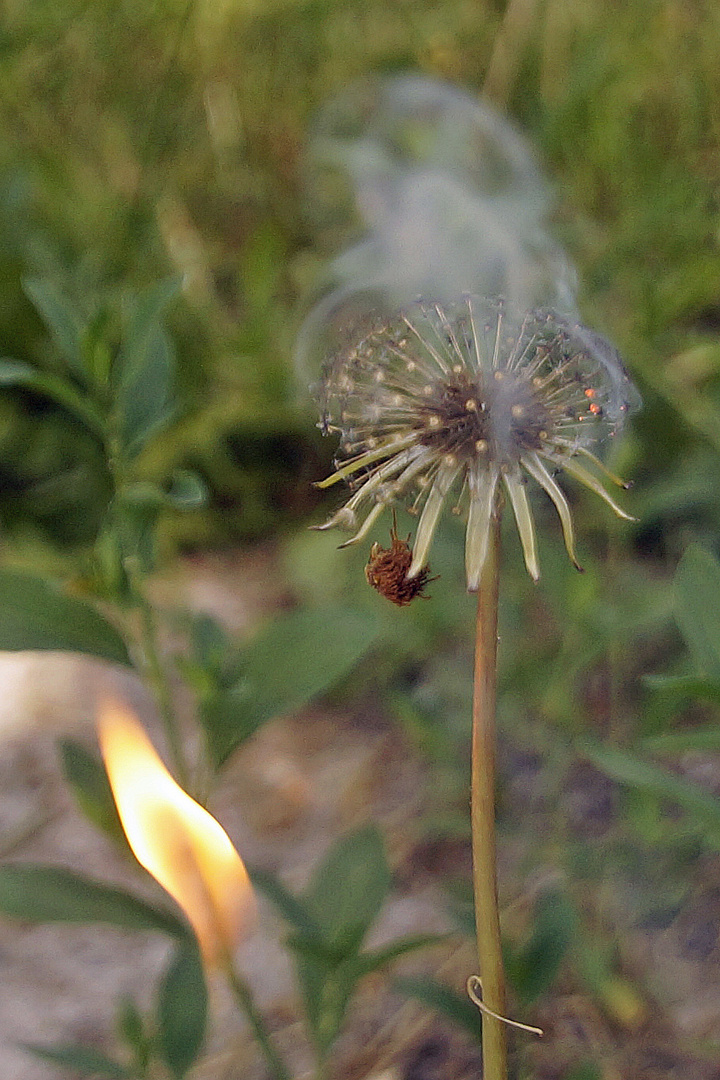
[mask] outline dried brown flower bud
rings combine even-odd
[[[398,606],[406,606],[418,597],[425,598],[424,588],[428,582],[436,578],[430,578],[430,568],[426,565],[412,578],[407,577],[412,561],[412,550],[407,541],[399,539],[394,523],[391,532],[391,548],[384,548],[375,542],[371,549],[369,561],[365,568],[365,573],[368,583],[387,599]]]

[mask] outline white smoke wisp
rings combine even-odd
[[[308,204],[319,230],[343,248],[330,262],[319,298],[301,328],[296,349],[297,373],[304,384],[315,379],[320,364],[346,334],[372,311],[394,310],[425,296],[446,304],[467,293],[502,298],[519,310],[549,306],[569,317],[575,316],[575,275],[563,251],[550,235],[549,221],[552,205],[550,191],[532,151],[516,130],[490,107],[443,83],[416,74],[355,84],[324,108],[311,134],[307,158]]]

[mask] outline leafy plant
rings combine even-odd
[[[371,826],[340,839],[316,870],[304,894],[298,897],[288,892],[274,876],[258,871],[252,873],[253,882],[273,902],[293,929],[287,943],[296,957],[296,969],[308,1027],[321,1067],[340,1032],[349,1003],[356,987],[363,977],[385,968],[401,956],[440,941],[438,934],[399,938],[386,947],[371,950],[363,949],[363,943],[390,890],[390,876],[379,832]]]
[[[0,649],[76,651],[140,671],[155,692],[178,777],[186,782],[191,770],[177,724],[166,662],[158,646],[158,615],[147,593],[147,580],[157,566],[157,533],[167,515],[200,507],[206,494],[198,476],[178,472],[165,487],[144,477],[142,457],[177,415],[175,350],[162,322],[167,308],[177,297],[179,283],[173,279],[128,296],[119,311],[110,304],[85,313],[51,281],[32,280],[26,288],[48,325],[58,359],[52,375],[8,359],[0,362],[0,380],[52,398],[101,442],[109,492],[94,548],[93,567],[81,587],[7,567],[0,570]],[[217,622],[204,616],[189,620],[190,649],[174,661],[195,696],[205,749],[204,767],[216,776],[236,749],[271,719],[296,710],[341,681],[377,640],[383,624],[373,612],[326,603],[289,612],[271,621],[251,641],[238,646]],[[0,913],[35,922],[102,922],[132,930],[169,934],[176,946],[149,1017],[143,1017],[131,1001],[123,1003],[118,1026],[123,1061],[76,1044],[27,1046],[35,1055],[81,1074],[116,1078],[149,1076],[159,1061],[179,1080],[187,1075],[203,1050],[207,1011],[205,976],[198,946],[184,921],[162,908],[63,868],[17,863],[0,867]],[[435,937],[405,938],[374,952],[361,947],[388,893],[391,879],[378,832],[370,827],[340,841],[317,871],[304,897],[294,899],[277,880],[257,872],[256,881],[289,917],[295,931],[288,942],[296,957],[298,978],[310,1036],[321,1066],[338,1035],[357,982],[404,953],[431,943]],[[130,853],[104,765],[80,743],[67,739],[60,746],[65,778],[85,816],[126,853]],[[241,976],[231,967],[228,973],[240,1007],[246,1011],[274,1075],[287,1075]]]
[[[694,671],[688,675],[646,677],[646,682],[655,697],[675,704],[684,699],[700,699],[716,703],[720,700],[720,624],[717,619],[720,608],[720,563],[708,550],[692,544],[679,562],[675,576],[675,616],[688,648]],[[715,847],[720,843],[720,811],[715,796],[694,782],[648,759],[647,753],[663,756],[691,749],[714,751],[720,747],[716,724],[697,726],[647,737],[630,750],[585,743],[584,748],[593,763],[613,779],[636,790],[646,792],[683,809],[703,824],[706,839]]]

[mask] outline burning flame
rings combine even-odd
[[[254,914],[254,897],[244,864],[221,825],[176,783],[164,765],[136,717],[126,706],[114,701],[102,704],[98,718],[99,740],[109,779],[123,828],[136,858],[176,901],[184,911],[195,932],[206,964],[211,967],[230,958],[241,935],[251,925]]]

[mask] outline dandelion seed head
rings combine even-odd
[[[594,452],[617,433],[637,403],[637,395],[616,351],[604,339],[565,317],[542,308],[518,314],[502,301],[469,296],[454,305],[420,301],[390,316],[379,317],[327,362],[318,389],[323,431],[341,430],[336,472],[322,486],[344,479],[350,482],[354,494],[326,526],[364,519],[353,541],[365,536],[384,506],[399,500],[421,511],[409,579],[422,569],[440,512],[451,489],[459,488],[468,501],[467,571],[469,588],[476,588],[500,484],[504,485],[514,510],[528,569],[533,577],[538,577],[534,525],[524,489],[526,478],[534,479],[552,499],[560,517],[568,552],[575,561],[572,525],[567,502],[553,475],[562,469],[592,488],[622,516],[627,516],[608,494],[595,472],[588,471],[585,460],[603,468]]]

